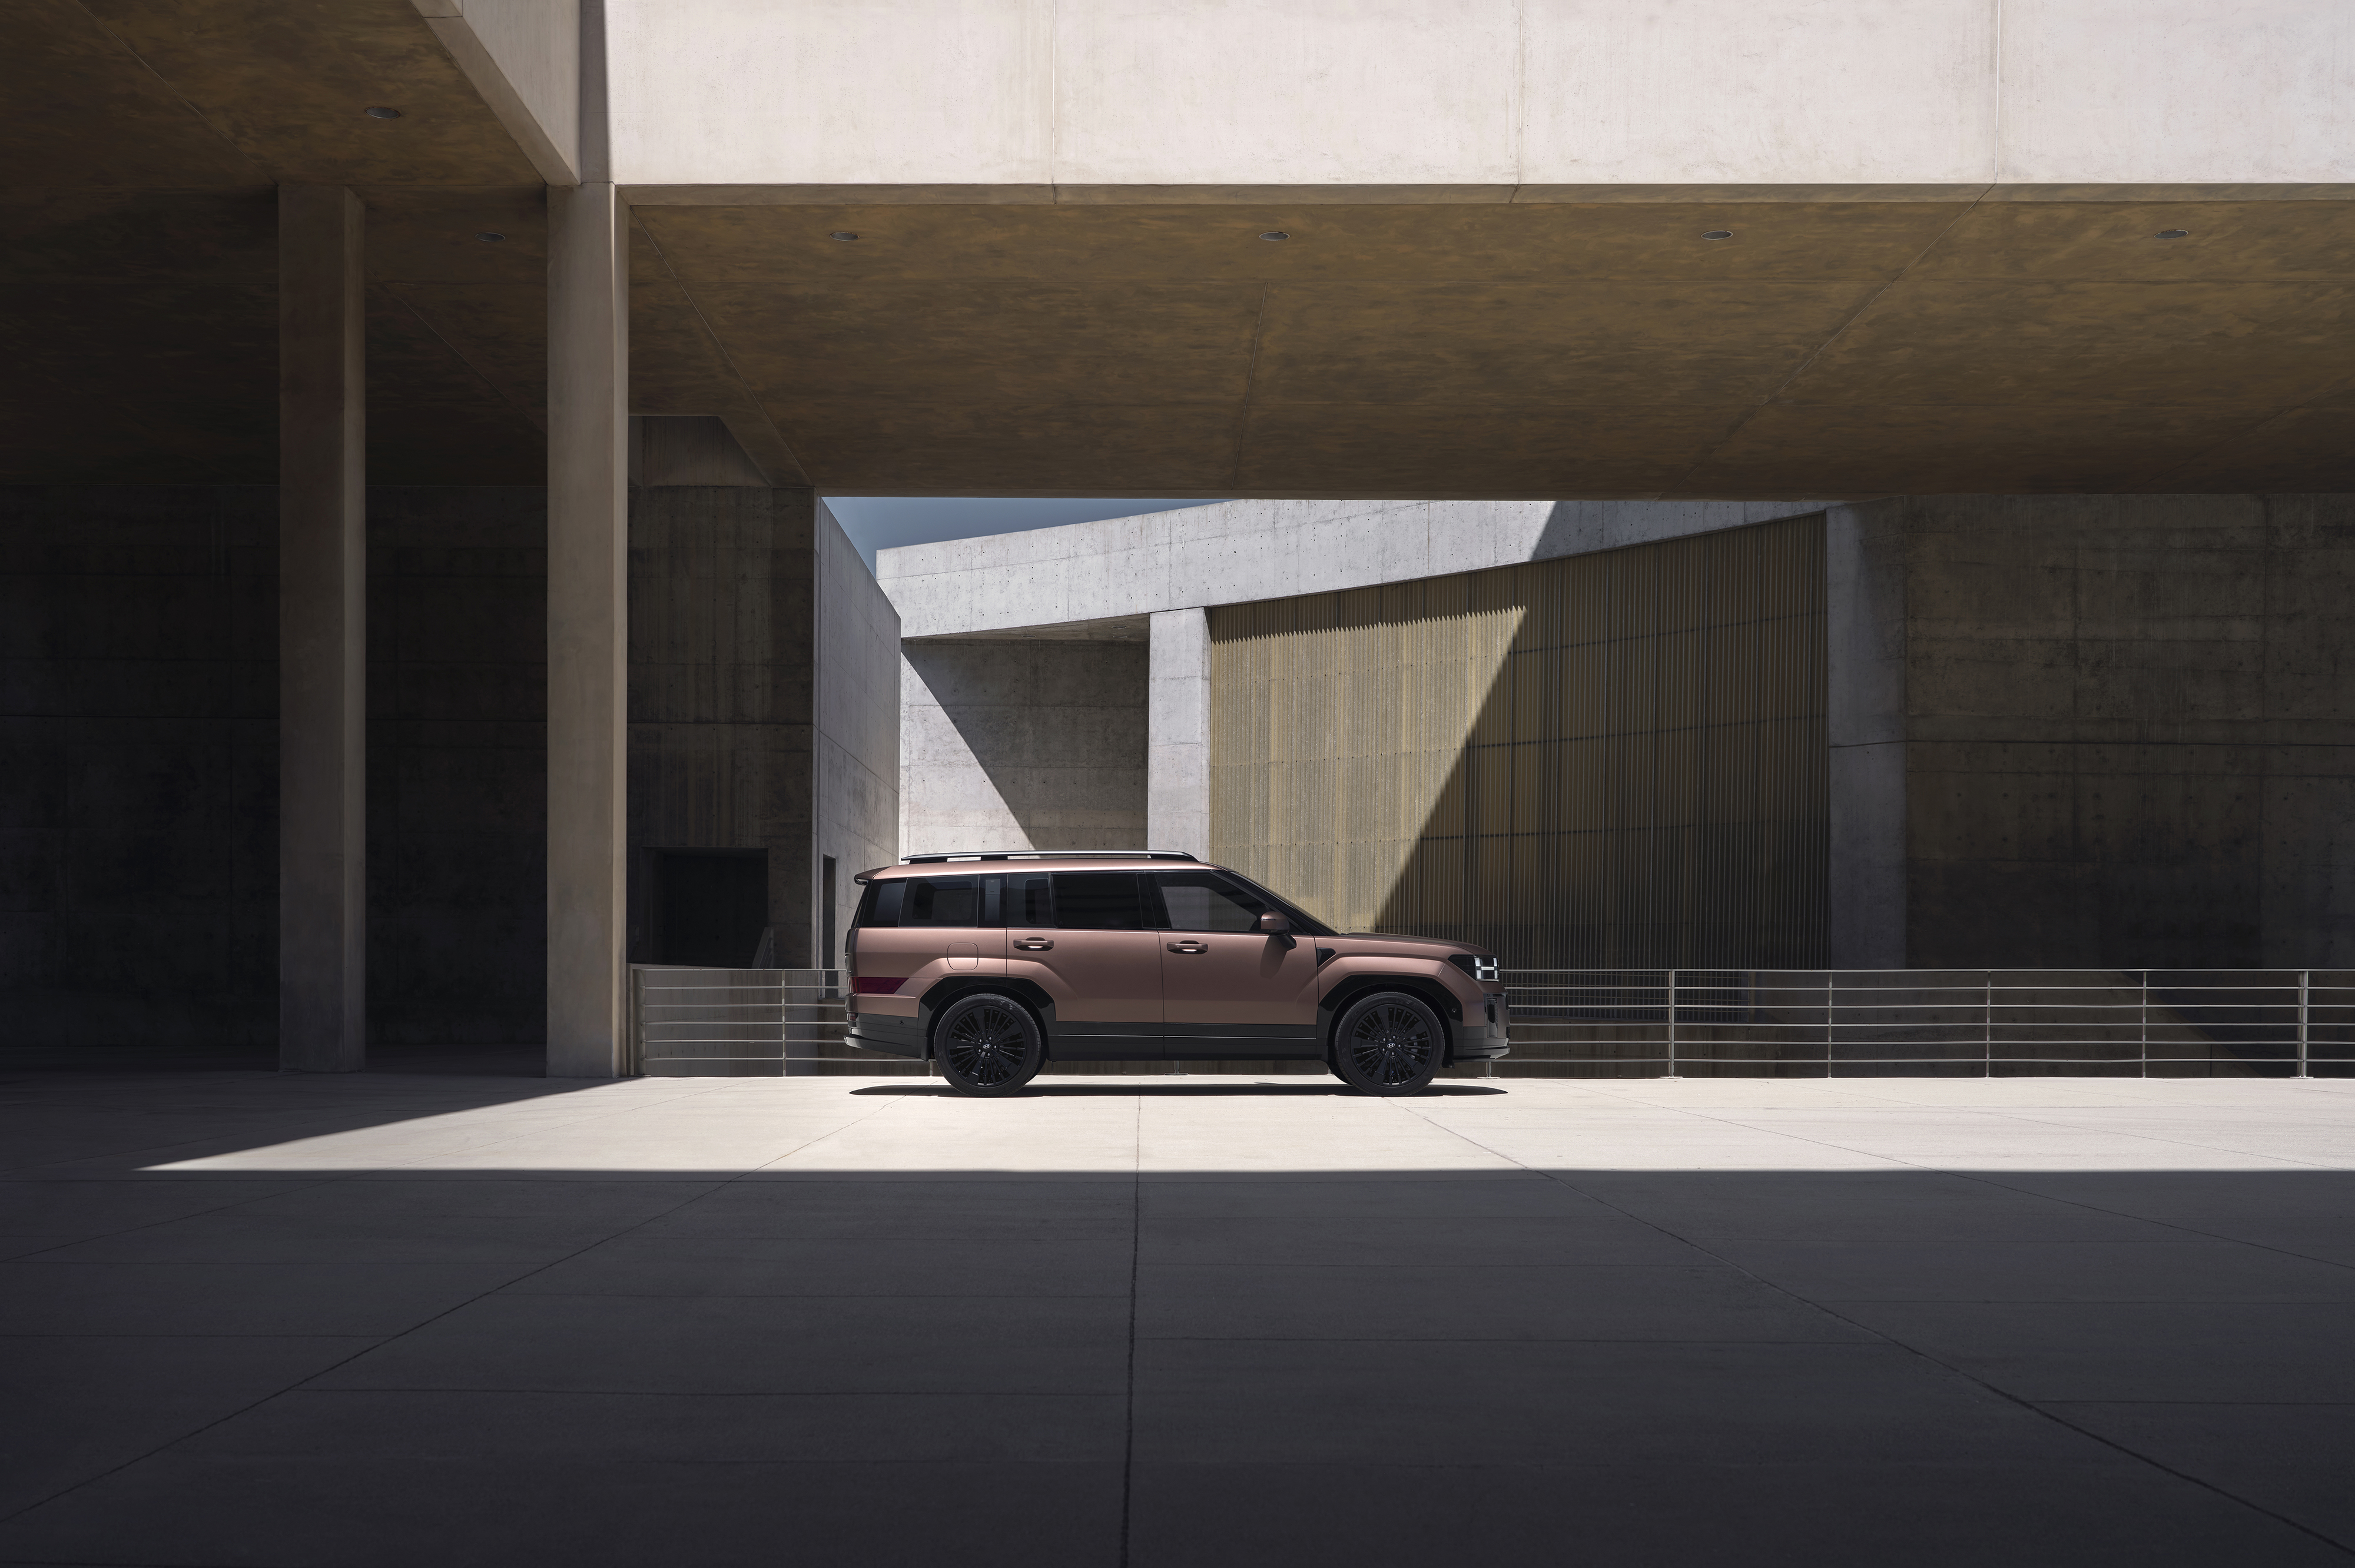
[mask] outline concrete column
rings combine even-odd
[[[1209,711],[1209,645],[1205,610],[1197,608],[1152,613],[1150,626],[1146,792],[1146,848],[1182,850],[1208,858],[1210,824]]]
[[[1837,968],[1905,968],[1908,960],[1907,653],[1908,635],[1904,499],[1829,509],[1826,539],[1829,854],[1828,960]]]
[[[366,867],[365,778],[366,597],[363,208],[357,196],[342,186],[285,185],[279,188],[280,462],[280,1063],[288,1071],[353,1071],[362,1066],[365,1050]]]
[[[624,1070],[625,822],[627,626],[627,217],[615,186],[604,184],[549,190],[549,355],[547,1071],[551,1077],[611,1077]]]

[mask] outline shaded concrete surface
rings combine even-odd
[[[1551,1563],[2343,1563],[2355,1541],[2355,1084],[2096,1080],[1453,1083],[1415,1100],[1375,1102],[1319,1083],[1061,1078],[1014,1101],[966,1102],[919,1079],[639,1080],[584,1086],[501,1076],[49,1071],[14,1066],[0,1102],[0,1332],[10,1409],[0,1480],[0,1563],[190,1564],[921,1563],[1056,1564]]]
[[[1149,652],[1146,641],[995,640],[902,641],[900,710],[901,764],[899,853],[978,849],[1129,849],[1147,846]]]
[[[2236,967],[2339,965],[2355,939],[2349,902],[2355,853],[2355,739],[2345,695],[2350,631],[2342,608],[2355,578],[2355,507],[2345,495],[1910,495],[1835,511],[1834,744],[1848,787],[1835,790],[1835,887],[1861,924],[1834,947],[1843,962],[1939,966]]]

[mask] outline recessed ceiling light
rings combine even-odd
[[[503,233],[493,231],[480,231],[474,237],[478,241],[488,244],[495,244],[503,242],[506,237]]]
[[[388,106],[369,106],[363,111],[367,116],[381,120],[389,120],[400,118],[402,113],[399,109]]]
[[[837,230],[829,232],[829,238],[837,241],[855,241],[860,237],[857,232]]]
[[[1712,229],[1703,233],[1701,237],[1706,239],[1712,240],[1721,240],[1729,239],[1733,237],[1732,231],[1726,229]]]
[[[2161,239],[2176,239],[2189,237],[2189,231],[2178,228],[2172,228],[2160,231],[2155,237]]]
[[[1258,238],[1264,241],[1281,241],[1288,239],[1289,236],[1286,231],[1266,231],[1260,234]]]

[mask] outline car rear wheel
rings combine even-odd
[[[1030,1081],[1043,1065],[1043,1038],[1036,1020],[1017,1001],[994,993],[976,993],[959,998],[943,1010],[934,1024],[933,1053],[944,1080],[963,1094],[978,1097],[1009,1096]]]
[[[1445,1048],[1444,1030],[1434,1012],[1420,999],[1402,992],[1383,992],[1362,998],[1346,1009],[1337,1025],[1332,1061],[1336,1075],[1363,1093],[1379,1096],[1412,1095],[1425,1089],[1443,1061]]]

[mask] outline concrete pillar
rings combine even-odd
[[[1829,837],[1828,958],[1836,968],[1905,968],[1908,961],[1907,652],[1908,632],[1904,522],[1905,500],[1831,508],[1827,514],[1827,715]]]
[[[547,1071],[551,1077],[612,1077],[624,1071],[625,823],[627,625],[627,209],[611,183],[549,190],[549,341]]]
[[[1205,610],[1195,608],[1152,613],[1150,626],[1146,800],[1146,848],[1185,850],[1205,859],[1209,854],[1210,821],[1209,716],[1209,645]]]
[[[363,208],[357,196],[342,186],[285,185],[279,188],[280,462],[280,1063],[288,1071],[353,1071],[362,1066],[365,1050],[366,866],[365,780],[366,601]]]

